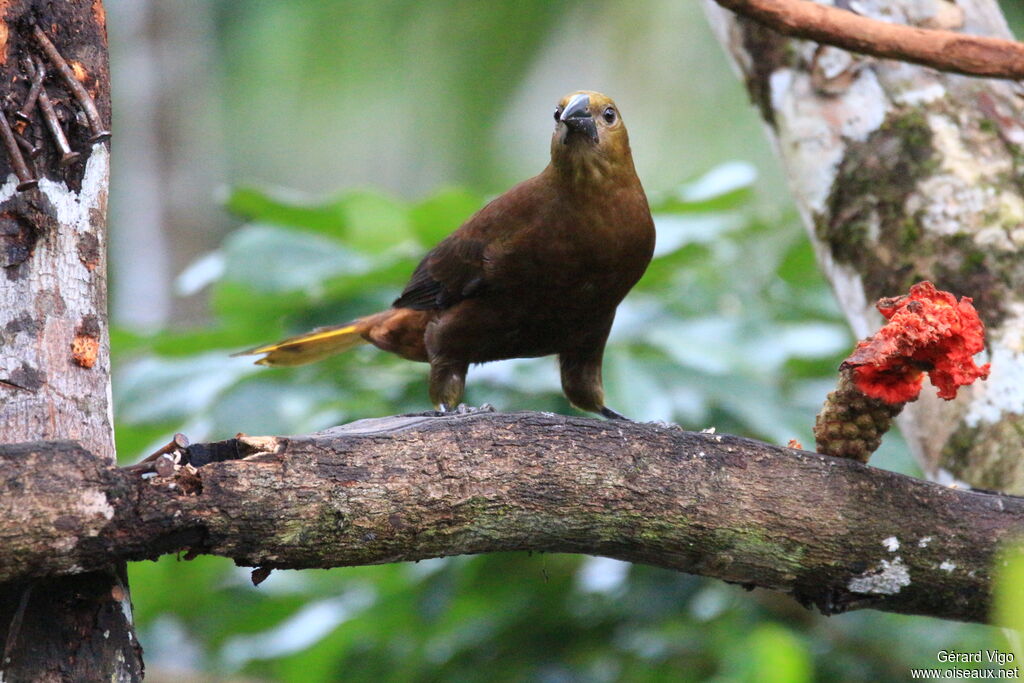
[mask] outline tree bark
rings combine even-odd
[[[94,100],[101,121],[110,122],[107,50],[102,3],[85,0],[57,3],[15,1],[4,3],[1,19],[5,44],[0,76],[14,105],[7,107],[6,117],[27,139],[43,146],[43,154],[30,163],[39,182],[36,190],[19,191],[11,149],[2,157],[0,196],[0,260],[4,283],[0,290],[0,443],[44,439],[74,439],[103,461],[113,465],[114,449],[110,401],[109,342],[106,321],[105,222],[110,159],[105,142],[90,143],[96,131],[89,125],[69,83],[61,80],[58,64],[33,34],[34,24],[41,29]],[[3,681],[96,680],[135,680],[141,676],[140,651],[132,633],[130,605],[123,566],[108,562],[96,564],[90,574],[0,586],[0,642],[3,648],[0,676]],[[74,151],[81,153],[77,162],[61,165],[62,155],[43,119],[43,102],[36,106],[27,126],[13,123],[12,111],[27,100],[26,57],[45,64],[50,76],[43,86]]]
[[[310,568],[385,563],[461,554],[516,550],[586,553],[659,566],[785,592],[829,614],[862,607],[972,621],[987,620],[994,555],[1001,541],[1024,528],[1024,499],[957,490],[844,460],[723,435],[688,433],[676,427],[522,413],[435,417],[411,416],[366,420],[312,435],[289,437],[247,437],[190,447],[181,455],[186,464],[147,479],[129,470],[117,469],[68,442],[40,442],[0,447],[0,472],[8,479],[0,492],[0,578],[7,580],[89,571],[114,559],[140,559],[183,550],[224,555],[243,565],[270,568]]]
[[[1024,419],[1024,220],[1024,91],[1017,83],[963,77],[901,62],[870,58],[784,36],[704,0],[710,22],[737,67],[767,124],[820,261],[857,336],[866,337],[882,323],[872,304],[879,298],[905,293],[914,282],[929,278],[941,289],[972,297],[986,325],[991,377],[964,392],[959,400],[946,404],[928,390],[904,411],[899,423],[910,446],[931,477],[963,480],[977,486],[1024,494],[1024,458],[1020,457]],[[954,5],[944,0],[860,0],[856,11],[881,20],[1004,38],[1012,38],[995,0],[962,0]]]

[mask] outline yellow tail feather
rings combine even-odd
[[[362,337],[359,321],[342,326],[326,328],[319,328],[308,333],[234,354],[233,356],[267,354],[258,360],[256,364],[270,366],[293,366],[311,363],[345,351],[367,342]]]

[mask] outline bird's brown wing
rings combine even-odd
[[[476,233],[490,231],[468,230],[464,228],[449,236],[436,247],[420,262],[399,298],[393,302],[393,307],[420,310],[445,309],[479,292],[485,284],[484,269],[488,239]]]
[[[494,280],[500,278],[505,252],[520,233],[531,230],[544,221],[541,209],[551,202],[539,176],[519,184],[487,205],[427,254],[415,270],[409,282],[393,306],[418,310],[434,310],[445,309],[498,285]]]

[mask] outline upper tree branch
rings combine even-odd
[[[827,612],[863,607],[981,622],[989,609],[990,568],[999,542],[1024,524],[1024,502],[1020,498],[955,490],[847,461],[729,436],[689,433],[675,428],[536,414],[487,414],[444,418],[407,417],[365,421],[313,435],[293,437],[251,437],[190,447],[187,455],[202,466],[147,480],[108,466],[67,441],[0,446],[0,581],[82,571],[109,564],[113,558],[141,559],[183,549],[227,556],[242,565],[297,568],[369,564],[506,550],[529,550],[597,554],[784,591]]]
[[[859,53],[911,62],[940,70],[975,76],[986,76],[1017,80],[1024,79],[1024,44],[1014,41],[934,29],[925,29],[889,23],[858,15],[853,12],[804,0],[715,0],[719,5],[786,35],[838,47]]]

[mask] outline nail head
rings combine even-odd
[[[58,164],[60,168],[64,168],[78,160],[80,156],[80,154],[76,152],[68,152],[62,156]]]

